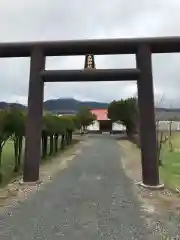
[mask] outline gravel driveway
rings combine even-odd
[[[151,234],[151,230],[147,228],[146,218],[145,213],[133,192],[132,182],[126,177],[121,166],[120,159],[121,153],[118,145],[114,139],[108,135],[96,136],[89,137],[81,153],[77,155],[68,168],[61,172],[49,183],[44,188],[24,202],[13,208],[11,216],[5,214],[0,216],[0,240],[34,240],[32,239],[47,240],[63,239],[72,240],[91,240],[99,239],[106,240],[117,239],[121,240],[138,239],[155,239]]]

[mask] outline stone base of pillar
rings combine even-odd
[[[160,184],[155,186],[147,185],[142,182],[137,182],[139,183],[135,183],[141,187],[152,190],[163,190],[164,188],[164,184]]]
[[[42,182],[42,180],[40,180],[33,182],[24,182],[23,179],[19,181],[20,186],[21,185],[22,185],[26,186],[24,185],[29,186],[36,186],[41,184]]]

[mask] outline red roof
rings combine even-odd
[[[90,111],[94,114],[96,115],[97,120],[109,120],[107,115],[108,115],[107,109],[91,109]]]

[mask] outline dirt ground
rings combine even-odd
[[[164,215],[164,213],[169,214],[175,214],[178,222],[179,221],[180,203],[180,194],[173,192],[165,187],[163,190],[152,190],[141,187],[137,184],[142,180],[141,175],[141,162],[140,151],[135,144],[134,144],[127,140],[121,140],[117,143],[119,143],[122,153],[122,156],[121,161],[124,169],[127,176],[133,180],[136,183],[134,184],[136,193],[138,193],[140,200],[143,201],[145,207],[148,213],[153,215],[153,216],[157,215],[156,218],[157,218]]]
[[[133,184],[134,188],[134,192],[139,199],[142,203],[143,211],[147,211],[147,223],[154,227],[153,228],[155,232],[159,232],[163,234],[163,238],[152,238],[155,239],[180,239],[180,196],[174,193],[167,189],[156,191],[158,190],[151,190],[140,187],[137,183],[141,180],[141,172],[140,151],[135,145],[130,142],[126,140],[119,140],[118,143],[120,147],[121,151],[121,162],[123,167],[126,174],[135,184]],[[14,182],[10,184],[0,191],[0,213],[6,211],[10,217],[12,215],[11,208],[12,206],[16,206],[19,202],[23,202],[27,197],[29,198],[38,191],[42,190],[44,186],[52,181],[56,176],[60,172],[67,168],[76,155],[81,155],[81,149],[86,145],[91,144],[91,142],[85,141],[87,137],[79,137],[80,142],[76,144],[63,153],[53,159],[53,161],[48,161],[40,166],[40,177],[41,183],[33,185],[29,184],[30,185],[21,184],[21,178],[17,178]],[[169,238],[169,236],[176,236],[176,238]],[[168,236],[168,238],[164,238],[164,236]]]

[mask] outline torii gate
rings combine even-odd
[[[28,111],[26,131],[26,141],[25,152],[24,173],[23,180],[26,182],[36,182],[39,178],[40,149],[42,124],[43,104],[44,82],[65,82],[108,81],[122,81],[137,80],[138,92],[138,102],[140,113],[140,130],[141,148],[142,170],[142,179],[144,185],[155,187],[159,187],[159,176],[156,146],[156,131],[154,111],[153,81],[152,72],[151,53],[163,53],[180,52],[180,37],[163,37],[161,38],[148,38],[120,39],[86,40],[66,41],[44,42],[9,43],[0,43],[0,58],[13,57],[31,57],[30,68],[29,95],[28,100]],[[116,54],[135,54],[137,66],[135,69],[115,69],[71,70],[45,70],[45,56],[51,56],[86,55],[88,52],[95,55]]]

